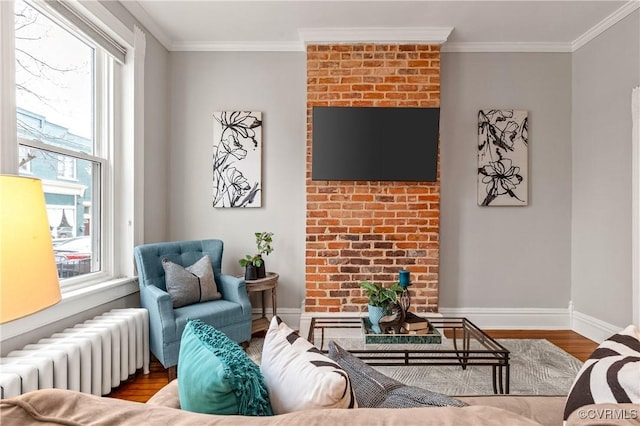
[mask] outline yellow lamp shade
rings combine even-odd
[[[0,175],[0,323],[4,323],[44,309],[60,301],[61,296],[42,184],[40,180],[18,176]]]

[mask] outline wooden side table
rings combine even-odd
[[[271,290],[272,304],[272,310],[273,316],[277,315],[277,289],[279,274],[272,272],[268,272],[266,277],[254,280],[246,280],[246,287],[249,295],[254,292],[261,292],[262,312],[262,316],[259,318],[252,321],[252,334],[260,331],[267,330],[269,327],[270,321],[266,318],[265,295],[265,290]]]

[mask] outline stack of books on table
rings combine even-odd
[[[410,312],[406,313],[405,321],[401,327],[406,331],[407,334],[428,334],[430,329],[429,323],[427,319],[418,316]]]

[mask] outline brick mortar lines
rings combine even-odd
[[[405,267],[412,272],[412,310],[419,312],[438,310],[439,223],[440,182],[428,183],[402,182],[311,182],[311,112],[313,106],[391,106],[438,107],[440,103],[440,46],[426,45],[359,45],[310,45],[307,49],[307,121],[306,186],[307,190],[306,307],[307,312],[357,312],[366,310],[367,298],[357,284],[364,279],[389,284],[396,282],[398,270]]]

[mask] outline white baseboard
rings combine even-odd
[[[359,316],[361,317],[367,315],[367,313],[343,312],[330,313],[314,312],[304,312],[304,302],[301,309],[300,320],[299,335],[303,337],[307,338],[308,335],[312,317],[321,318],[339,318]]]
[[[490,329],[503,329],[530,330],[534,329],[545,330],[572,330],[590,339],[600,343],[612,335],[620,331],[622,327],[610,324],[585,314],[572,310],[571,304],[569,308],[440,308],[438,313],[428,314],[428,316],[448,316],[465,317],[481,328]],[[278,308],[278,316],[293,329],[298,329],[301,336],[307,337],[312,317],[327,318],[339,318],[359,316],[367,316],[366,312],[359,313],[343,312],[334,313],[304,312],[304,305],[300,308]],[[253,309],[254,316],[260,316],[261,309]]]
[[[570,312],[568,308],[440,308],[438,313],[434,313],[426,316],[439,316],[466,317],[479,327],[487,329],[531,329],[564,330],[571,329],[571,323]],[[312,317],[333,318],[361,316],[366,316],[366,313],[329,313],[307,312],[302,311],[300,318],[300,336],[307,336]]]
[[[569,308],[451,308],[440,307],[438,313],[433,313],[425,316],[441,316],[466,317],[479,327],[489,329],[546,329],[550,330],[559,329],[571,329],[571,317]],[[310,325],[311,317],[330,317],[334,318],[360,316],[366,316],[366,313],[330,313],[304,312],[304,303],[301,308],[300,321],[300,336],[306,336]]]
[[[486,329],[571,329],[570,313],[570,309],[558,308],[446,308],[442,307],[438,311],[445,316],[465,317],[479,327]]]
[[[277,307],[277,315],[291,328],[295,330],[299,328],[300,322],[301,310],[297,308],[283,308]],[[259,318],[262,314],[261,308],[252,308],[252,314],[253,318]],[[272,316],[270,308],[267,308],[267,318],[271,319]]]
[[[572,311],[572,325],[571,329],[576,332],[598,343],[602,342],[611,336],[617,333],[623,329],[623,327],[613,325],[586,314],[581,313],[577,311]]]

